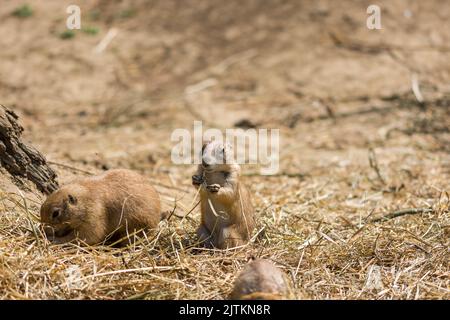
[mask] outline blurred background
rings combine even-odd
[[[3,104],[12,108],[19,114],[26,129],[24,135],[50,158],[101,168],[125,166],[146,170],[156,168],[170,171],[178,169],[158,166],[170,158],[170,133],[176,128],[192,129],[194,120],[203,120],[205,127],[226,128],[241,127],[280,128],[282,137],[282,162],[284,169],[304,173],[319,165],[327,165],[343,152],[380,146],[389,147],[427,148],[438,151],[448,151],[448,99],[450,91],[450,27],[449,23],[450,7],[447,1],[380,1],[382,30],[369,30],[366,26],[368,1],[284,1],[280,0],[214,1],[192,0],[180,2],[175,0],[153,1],[135,0],[111,1],[31,1],[5,0],[0,8],[0,96]],[[81,30],[66,29],[67,8],[71,3],[81,7]],[[411,88],[415,75],[428,109],[419,104]],[[95,50],[99,43],[112,34],[111,40],[101,52]]]

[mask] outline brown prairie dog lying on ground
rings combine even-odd
[[[149,229],[156,228],[161,218],[159,195],[146,178],[132,171],[123,169],[106,171],[103,175],[76,180],[62,187],[50,195],[43,204],[41,208],[41,220],[47,237],[54,243],[67,243],[77,238],[89,245],[101,243],[106,240],[115,241],[124,237],[140,229]]]
[[[248,263],[235,280],[234,288],[230,295],[230,299],[235,300],[279,300],[285,298],[288,293],[288,288],[284,273],[269,261],[264,259],[258,259]]]
[[[199,165],[196,173],[192,178],[192,182],[195,186],[200,187],[201,219],[201,226],[196,230],[200,241],[209,247],[213,246],[222,249],[231,248],[243,245],[248,242],[255,226],[254,211],[251,201],[249,192],[240,181],[240,166],[234,162],[232,151],[230,146],[225,145],[220,142],[213,141],[205,144],[202,149],[202,164]]]

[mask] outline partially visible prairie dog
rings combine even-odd
[[[245,266],[245,267],[238,276],[235,281],[233,290],[230,295],[230,299],[235,300],[279,300],[287,297],[289,291],[286,279],[283,272],[269,261],[264,259],[256,259]]]
[[[62,187],[50,195],[43,204],[40,211],[41,219],[47,237],[54,243],[63,243],[78,239],[89,245],[101,243],[107,240],[116,241],[140,229],[152,229],[156,227],[161,219],[160,199],[158,193],[146,178],[132,171],[123,169],[109,170],[102,175],[88,178],[78,179]]]
[[[241,181],[240,172],[240,167],[234,160],[231,148],[230,146],[217,141],[212,141],[203,145],[202,152],[202,164],[199,165],[196,173],[192,178],[193,185],[200,189],[201,215],[201,224],[197,230],[197,234],[201,242],[207,246],[214,247],[222,249],[231,248],[243,245],[248,242],[255,227],[254,209],[251,202],[250,195],[248,191]]]

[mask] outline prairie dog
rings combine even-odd
[[[214,140],[203,145],[202,152],[202,164],[198,165],[197,171],[192,177],[192,181],[193,185],[200,189],[201,219],[201,224],[197,230],[197,234],[201,242],[207,246],[222,249],[237,247],[247,243],[255,227],[254,209],[252,205],[249,192],[240,181],[240,166],[234,161],[232,151],[230,146]]]
[[[118,240],[140,229],[151,229],[156,227],[161,219],[160,199],[158,193],[144,177],[132,171],[123,169],[109,170],[100,176],[78,179],[68,184],[63,186],[48,197],[41,207],[41,222],[48,239],[57,244],[69,242],[78,239],[89,245],[99,244],[107,240]]]
[[[235,300],[276,300],[283,299],[288,293],[288,286],[283,272],[269,261],[264,259],[257,259],[247,264],[235,280],[234,287],[230,295],[230,299]]]

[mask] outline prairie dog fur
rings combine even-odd
[[[142,176],[132,171],[123,169],[109,170],[100,176],[78,179],[68,184],[63,186],[48,197],[41,207],[41,222],[48,239],[57,244],[69,242],[78,239],[89,245],[99,244],[107,240],[118,240],[140,229],[151,229],[156,228],[161,218],[160,198],[153,186]]]
[[[264,259],[256,259],[245,266],[235,281],[234,287],[230,295],[230,299],[235,300],[279,300],[284,298],[288,293],[288,288],[284,273],[269,261]]]
[[[215,247],[221,249],[231,248],[243,245],[248,242],[255,227],[254,209],[252,205],[249,192],[241,182],[240,173],[240,166],[234,160],[232,156],[231,147],[220,142],[214,141],[203,144],[202,153],[202,164],[198,165],[198,169],[192,179],[193,185],[200,189],[201,219],[201,224],[197,230],[197,234],[201,242],[209,247]]]

